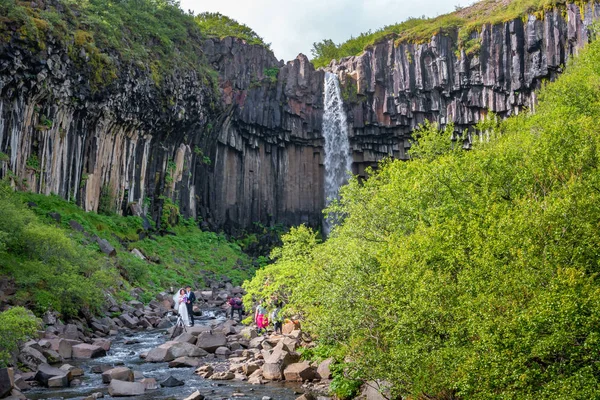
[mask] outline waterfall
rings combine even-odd
[[[339,188],[346,183],[348,177],[347,172],[351,171],[352,161],[349,144],[347,122],[340,90],[338,78],[335,74],[326,71],[324,85],[324,104],[323,127],[323,134],[325,141],[324,156],[325,154],[325,197],[326,205],[329,205],[331,201],[338,198]],[[336,221],[335,216],[330,216],[324,222],[323,226],[325,235],[329,234],[330,230]]]

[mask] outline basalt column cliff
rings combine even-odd
[[[88,210],[106,209],[122,213],[145,213],[163,225],[177,210],[185,217],[200,217],[207,227],[234,232],[253,228],[255,224],[300,224],[320,225],[324,206],[323,97],[325,70],[316,70],[303,54],[288,63],[279,62],[268,49],[236,39],[204,39],[199,50],[208,66],[207,71],[177,70],[157,84],[149,67],[132,63],[118,63],[118,72],[107,87],[95,88],[81,71],[94,55],[70,45],[48,36],[44,47],[35,47],[15,29],[13,36],[0,40],[0,175],[10,177],[18,188],[49,194],[54,193],[72,200]],[[439,34],[422,44],[394,43],[393,37],[374,45],[361,55],[332,62],[327,69],[339,76],[347,114],[354,173],[363,174],[365,169],[387,155],[405,159],[411,132],[427,119],[443,125],[453,121],[457,132],[472,128],[491,111],[503,118],[527,107],[535,109],[535,90],[561,72],[569,57],[588,42],[590,28],[600,9],[591,3],[581,7],[573,4],[500,24],[484,26],[471,38],[480,42],[479,50],[468,55],[457,46],[456,31]]]

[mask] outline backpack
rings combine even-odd
[[[235,301],[235,305],[237,306],[241,306],[243,304],[242,299],[238,298],[236,298]]]

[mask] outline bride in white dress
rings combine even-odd
[[[184,289],[182,288],[175,294],[173,298],[175,303],[174,306],[177,310],[183,321],[186,326],[190,325],[187,309],[186,302],[187,304],[187,295]]]

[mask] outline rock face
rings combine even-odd
[[[185,217],[202,217],[208,228],[222,228],[230,232],[255,226],[253,222],[320,225],[324,203],[322,118],[324,70],[315,70],[303,54],[285,64],[265,48],[235,39],[206,40],[202,46],[208,63],[218,72],[218,92],[213,89],[210,78],[193,71],[179,70],[157,87],[147,69],[134,65],[121,64],[118,79],[106,88],[93,94],[82,82],[83,76],[61,43],[51,43],[43,52],[31,52],[22,41],[14,39],[0,43],[0,150],[9,160],[0,163],[0,176],[11,176],[16,187],[42,193],[55,193],[80,204],[88,211],[106,207],[118,212],[147,215],[160,223],[160,216],[171,200]],[[600,12],[593,4],[565,4],[562,8],[492,26],[485,25],[470,38],[480,44],[479,52],[469,55],[457,49],[456,33],[433,36],[428,43],[395,45],[393,39],[383,40],[358,56],[332,62],[327,69],[339,75],[347,109],[354,173],[363,175],[366,167],[389,155],[404,160],[412,130],[427,119],[444,125],[453,121],[457,135],[467,128],[469,135],[462,144],[468,148],[476,125],[491,111],[504,118],[527,107],[535,109],[535,92],[545,80],[555,79],[569,58],[588,42],[588,28]]]

